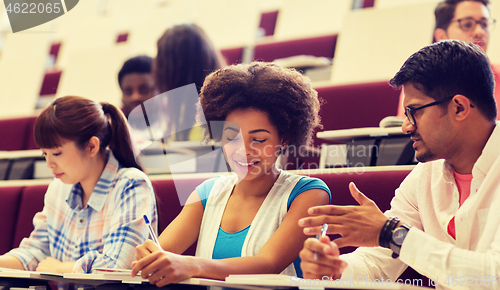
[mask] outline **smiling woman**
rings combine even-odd
[[[147,241],[137,248],[136,257],[138,261],[132,272],[133,276],[141,270],[142,277],[159,286],[177,282],[190,277],[200,277],[223,279],[230,274],[263,273],[278,273],[301,276],[298,254],[306,237],[298,226],[298,219],[307,216],[308,207],[329,203],[330,191],[321,180],[297,175],[278,169],[276,163],[279,156],[291,148],[301,148],[309,143],[313,129],[319,126],[319,102],[316,91],[312,89],[309,80],[297,72],[273,64],[256,62],[251,64],[232,66],[218,70],[207,77],[201,90],[198,120],[206,119],[208,125],[205,132],[206,139],[221,141],[226,161],[235,173],[207,180],[197,187],[188,199],[188,203],[176,219],[167,227],[159,238],[163,252],[154,243]],[[198,239],[196,257],[179,255]]]
[[[156,228],[156,209],[155,198],[151,184],[134,158],[126,122],[122,112],[112,105],[105,103],[100,104],[81,97],[63,97],[57,99],[42,112],[35,123],[35,143],[41,148],[47,164],[54,174],[55,178],[50,184],[46,193],[43,211],[36,214],[33,221],[34,229],[29,238],[24,238],[19,247],[0,257],[0,267],[53,272],[81,272],[90,273],[92,269],[100,267],[113,268],[130,268],[133,259],[134,247],[143,242],[150,235],[142,218],[144,214],[151,218]]]

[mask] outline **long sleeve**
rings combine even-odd
[[[34,229],[28,238],[23,239],[19,247],[8,252],[7,254],[15,257],[20,260],[26,270],[34,271],[36,268],[39,262],[50,256],[49,240],[48,235],[46,215],[45,207],[42,212],[37,213],[33,219]]]
[[[478,252],[459,248],[452,244],[441,241],[415,228],[410,230],[405,240],[401,251],[400,260],[412,267],[417,271],[435,281],[436,285],[446,288],[456,287],[458,286],[491,289],[498,289],[499,284],[500,266],[500,239],[499,232],[496,233],[495,242],[491,244],[494,247],[484,252]]]
[[[113,199],[109,201],[106,207],[106,218],[110,218],[109,232],[103,234],[102,251],[97,249],[91,249],[75,262],[74,272],[91,272],[93,268],[98,268],[102,267],[109,268],[129,269],[134,258],[135,254],[135,247],[144,242],[149,237],[149,232],[142,216],[146,215],[152,219],[152,224],[156,232],[157,222],[155,200],[154,195],[151,189],[145,181],[130,180],[123,189],[115,188],[117,193]]]
[[[451,166],[442,160],[420,164],[410,173],[397,190],[394,198],[391,203],[391,209],[384,214],[388,216],[396,216],[403,222],[412,226],[403,243],[399,258],[394,260],[390,256],[391,250],[376,248],[361,248],[353,253],[341,256],[349,264],[341,278],[361,275],[369,278],[388,277],[393,279],[405,269],[399,265],[407,265],[433,280],[441,290],[458,286],[493,289],[499,287],[498,278],[500,274],[500,215],[497,210],[500,206],[500,183],[498,179],[500,172],[500,161],[498,143],[496,139],[500,138],[500,133],[496,132],[495,136],[490,137],[496,142],[489,142],[473,168],[470,195],[460,207],[459,196]],[[456,239],[450,236],[447,229],[450,222],[455,222]]]

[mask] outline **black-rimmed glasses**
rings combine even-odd
[[[478,21],[473,18],[469,17],[467,18],[453,20],[449,23],[456,22],[458,22],[460,29],[468,32],[474,30],[474,29],[478,23],[479,24],[483,30],[487,31],[491,30],[496,22],[496,20],[494,19],[482,19]]]
[[[416,123],[414,116],[413,117],[414,112],[415,112],[421,109],[436,105],[440,104],[444,102],[452,100],[454,96],[450,96],[452,97],[445,98],[441,100],[430,103],[416,108],[405,107],[405,114],[411,124],[415,127]]]

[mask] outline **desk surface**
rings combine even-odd
[[[366,127],[364,128],[359,128],[339,130],[335,130],[319,132],[317,133],[317,137],[323,139],[330,141],[345,141],[353,139],[367,138],[372,137],[379,137],[390,136],[405,135],[402,131],[401,127],[390,127],[386,128],[374,127]]]
[[[248,277],[238,283],[237,280],[229,282],[209,279],[193,278],[189,279],[177,284],[171,284],[176,288],[188,289],[193,286],[198,288],[202,287],[206,288],[214,286],[220,288],[259,290],[270,289],[284,289],[288,288],[301,289],[375,289],[379,290],[384,289],[390,290],[403,289],[426,289],[421,287],[393,283],[389,284],[375,280],[370,283],[368,281],[344,280],[309,280],[288,276],[278,280],[275,279],[267,281],[270,283],[262,283],[261,275],[255,275],[255,279],[249,275],[244,275]],[[128,289],[128,285],[133,285],[134,289],[151,289],[152,285],[140,278],[133,281],[125,279],[113,278],[106,279],[103,275],[87,274],[56,274],[32,272],[27,271],[23,273],[19,271],[14,271],[9,276],[9,272],[0,272],[1,281],[0,286],[16,287],[16,285],[23,286],[29,285],[33,286],[45,281],[51,281],[63,285],[86,285],[98,289]]]

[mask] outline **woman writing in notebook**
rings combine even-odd
[[[133,277],[140,271],[143,278],[149,279],[150,283],[162,286],[192,277],[223,279],[230,274],[277,273],[300,276],[298,254],[306,237],[298,226],[298,219],[307,216],[307,211],[311,206],[329,203],[329,190],[323,182],[317,179],[300,176],[278,169],[275,164],[279,156],[289,150],[300,150],[308,144],[314,128],[319,126],[319,101],[308,80],[298,72],[267,63],[254,63],[247,65],[232,66],[218,70],[207,77],[201,90],[198,120],[206,119],[208,127],[205,133],[207,139],[221,141],[226,161],[235,173],[207,180],[192,193],[179,216],[164,230],[159,239],[162,250],[153,242],[149,240],[137,248],[136,255],[137,261],[132,271]],[[198,239],[196,257],[179,255]]]
[[[97,267],[114,268],[130,268],[133,260],[134,247],[144,242],[149,234],[142,215],[150,216],[156,228],[156,209],[155,198],[151,184],[134,157],[126,120],[122,112],[113,105],[106,103],[99,103],[80,97],[64,97],[57,99],[42,112],[36,121],[34,131],[36,144],[42,151],[48,166],[56,178],[50,183],[45,196],[44,209],[33,217],[34,229],[28,238],[23,239],[19,247],[0,257],[0,267],[5,267],[24,270],[58,272],[81,272],[88,273]]]

